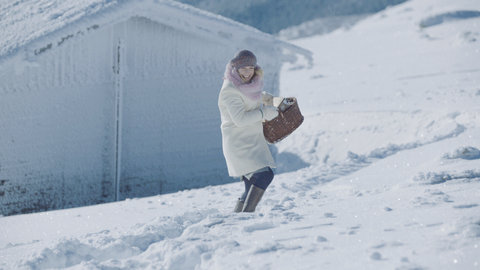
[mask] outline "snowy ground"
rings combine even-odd
[[[314,62],[311,68],[302,63],[284,66],[280,92],[285,96],[296,96],[306,118],[304,124],[290,137],[278,144],[278,173],[255,213],[232,214],[235,200],[242,191],[242,184],[237,183],[89,207],[0,218],[0,269],[23,269],[67,268],[72,269],[480,269],[480,61],[480,18],[453,20],[452,12],[460,10],[480,10],[479,1],[413,0],[365,19],[348,31],[339,31],[293,42],[314,52]],[[421,21],[442,23],[421,29]]]

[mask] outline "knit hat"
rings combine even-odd
[[[247,50],[243,50],[238,52],[235,56],[230,62],[232,66],[236,69],[239,69],[246,66],[253,66],[255,67],[257,62],[256,57],[251,51]]]

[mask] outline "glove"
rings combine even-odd
[[[270,94],[264,91],[262,93],[262,101],[265,106],[273,106],[273,97],[274,99],[273,95]]]
[[[278,116],[278,111],[276,107],[272,106],[264,106],[262,111],[263,115],[263,119],[269,121],[273,119]]]

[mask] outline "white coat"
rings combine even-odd
[[[265,167],[275,167],[275,163],[263,133],[262,117],[262,113],[259,109],[261,105],[261,100],[255,101],[248,98],[242,93],[228,80],[224,80],[219,96],[218,103],[221,116],[221,126],[223,153],[225,157],[229,175],[233,177],[240,177],[258,170]]]

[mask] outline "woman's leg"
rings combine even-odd
[[[252,184],[246,177],[242,177],[245,187],[245,190],[241,197],[238,199],[235,207],[234,212],[242,212],[242,211],[244,207],[244,203],[248,194],[249,191]]]
[[[250,181],[252,184],[249,190],[248,194],[244,203],[243,212],[254,212],[256,207],[261,199],[266,189],[273,180],[273,172],[270,167],[268,170],[262,172],[256,173],[251,177]]]
[[[242,177],[243,183],[244,181],[245,189],[245,190],[241,198],[240,199],[241,201],[245,201],[245,200],[247,196],[249,191],[252,184],[246,177]]]
[[[256,186],[263,189],[265,191],[272,181],[274,176],[272,169],[269,167],[268,166],[268,170],[253,174],[250,180],[251,183]]]

